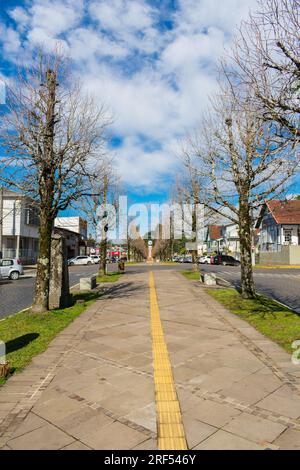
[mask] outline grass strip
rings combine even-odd
[[[91,304],[99,297],[99,292],[92,292],[90,293],[73,293],[73,300],[74,304],[68,308],[53,310],[43,313],[32,313],[30,309],[16,314],[0,321],[0,340],[6,344],[6,359],[9,363],[11,368],[11,374],[23,370],[26,365],[29,364],[32,358],[46,350],[48,346],[55,336],[70,324],[74,320]],[[9,376],[5,378],[0,378],[0,387],[7,379]],[[81,303],[76,303],[78,299]]]
[[[300,340],[300,315],[285,307],[273,300],[267,297],[259,295],[254,299],[243,299],[239,292],[234,289],[216,289],[218,290],[207,289],[206,292],[228,309],[232,313],[245,320],[264,335],[281,346],[288,352],[292,352],[292,343],[296,340]]]

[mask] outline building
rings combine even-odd
[[[82,218],[83,217],[76,216],[74,217],[56,217],[54,225],[58,228],[63,228],[72,232],[78,233],[82,238],[82,240],[87,240],[87,221]]]
[[[222,245],[223,249],[223,252],[227,252],[225,253],[229,255],[239,260],[240,260],[240,248],[239,229],[237,224],[232,223],[222,227],[221,230],[221,234],[223,241]]]
[[[222,226],[214,225],[208,225],[205,230],[204,239],[204,244],[206,247],[207,254],[217,253],[222,252],[223,248]]]
[[[260,229],[260,263],[269,264],[300,264],[300,200],[281,201],[279,200],[269,200],[262,208],[256,227]]]
[[[33,200],[23,194],[13,191],[4,189],[2,192],[2,202],[0,210],[0,217],[2,221],[0,224],[0,230],[2,233],[2,245],[0,249],[2,252],[2,257],[15,258],[21,259],[24,264],[28,264],[35,263],[37,259],[39,234],[38,231],[38,209]]]
[[[67,258],[69,259],[75,257],[79,255],[84,255],[86,251],[86,246],[84,241],[79,233],[75,232],[59,227],[54,227],[54,231],[53,229],[54,234],[57,234],[62,236],[65,240],[67,252]]]

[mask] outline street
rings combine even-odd
[[[255,269],[254,272],[255,281],[258,292],[267,295],[288,306],[300,314],[300,269]],[[1,304],[0,319],[24,309],[30,307],[33,296],[35,279],[31,274],[27,274],[17,281],[4,280],[0,281],[0,294]],[[209,265],[201,265],[200,268],[203,272],[212,272],[217,274],[222,278],[238,287],[240,282],[240,267]],[[191,269],[191,264],[185,264],[163,265],[157,264],[152,265],[140,264],[132,266],[126,266],[126,272],[131,273],[144,273],[150,270],[159,271],[179,271]],[[76,285],[79,281],[80,277],[85,277],[97,273],[98,265],[92,266],[74,266],[69,268],[70,278],[70,286]],[[108,264],[108,272],[116,271],[117,264]]]

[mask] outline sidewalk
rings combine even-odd
[[[56,338],[45,353],[35,358],[23,373],[13,376],[0,391],[0,448],[7,449],[157,449],[157,426],[152,357],[152,348],[148,274],[128,273],[105,296],[95,303]],[[160,318],[172,368],[188,449],[249,449],[282,448],[300,449],[300,368],[292,365],[289,355],[241,320],[229,313],[213,299],[196,283],[188,281],[180,274],[170,270],[154,272]]]

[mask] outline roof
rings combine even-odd
[[[293,200],[285,201],[275,200],[271,200],[267,202],[266,201],[266,205],[273,217],[277,224],[281,225],[282,224],[300,224],[300,200]]]
[[[208,228],[210,239],[211,240],[217,240],[221,238],[222,238],[222,232],[221,234],[222,226],[214,225],[209,225]]]

